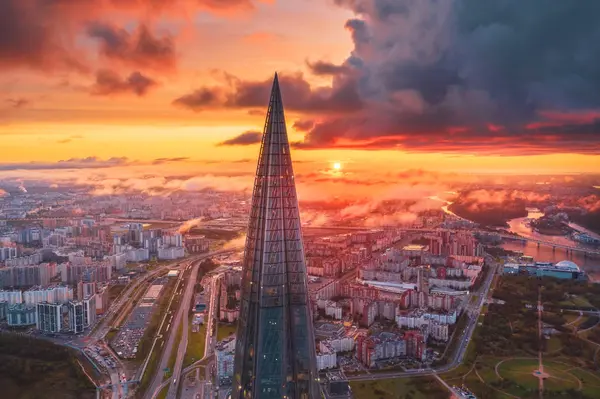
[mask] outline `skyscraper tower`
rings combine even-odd
[[[243,266],[240,315],[238,324],[232,399],[318,399],[320,394],[317,379],[314,335],[308,294],[306,269],[297,197],[281,96],[277,74],[275,74],[262,140],[255,180]]]

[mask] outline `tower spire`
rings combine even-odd
[[[277,73],[275,74],[272,87],[258,162],[251,207],[242,273],[242,293],[236,346],[233,394],[232,399],[280,399],[284,397],[291,399],[317,399],[319,395],[316,370],[315,344],[307,285],[307,278],[297,197],[282,100]]]

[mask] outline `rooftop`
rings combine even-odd
[[[407,246],[403,247],[403,250],[408,251],[424,251],[429,247],[425,245],[421,245],[411,244],[409,245],[405,245]]]

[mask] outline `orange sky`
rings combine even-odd
[[[194,7],[157,14],[151,12],[135,13],[128,9],[111,9],[101,16],[133,33],[139,21],[149,24],[155,37],[171,36],[175,44],[173,66],[167,62],[148,65],[146,73],[154,82],[143,95],[136,95],[124,86],[112,86],[113,94],[100,94],[94,87],[96,68],[113,69],[123,78],[144,66],[139,60],[103,56],[98,41],[80,33],[81,22],[71,15],[56,17],[54,24],[65,23],[74,37],[67,47],[75,50],[79,61],[87,61],[91,70],[83,71],[59,66],[56,60],[43,60],[43,65],[35,65],[30,59],[4,68],[0,76],[0,138],[2,142],[2,163],[51,162],[72,158],[96,157],[102,159],[121,157],[148,162],[158,158],[190,158],[181,167],[211,173],[209,165],[191,167],[192,161],[221,160],[232,161],[227,167],[234,171],[236,167],[234,161],[242,159],[256,159],[259,145],[237,146],[218,146],[221,142],[247,131],[260,131],[264,122],[264,112],[249,114],[247,109],[209,109],[198,112],[172,105],[173,100],[202,86],[218,86],[227,81],[228,74],[247,81],[262,81],[271,77],[274,71],[291,74],[302,72],[305,80],[313,87],[332,85],[332,76],[316,76],[307,66],[307,61],[323,60],[340,65],[350,54],[354,46],[344,23],[355,14],[328,1],[308,0],[254,2],[254,9],[212,9],[208,5],[203,12]],[[447,153],[415,152],[409,149],[360,150],[338,149],[334,146],[324,149],[294,149],[293,158],[299,161],[312,161],[296,168],[306,172],[330,168],[333,162],[340,161],[345,172],[364,177],[372,170],[389,172],[420,168],[468,173],[555,173],[600,172],[600,156],[592,155],[550,153],[524,156],[486,155],[477,150]],[[293,128],[294,121],[308,118],[304,111],[288,110],[286,116],[291,141],[301,141],[305,133]],[[66,15],[69,10],[59,10]]]

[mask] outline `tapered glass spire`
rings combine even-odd
[[[319,388],[317,380],[314,336],[307,285],[307,279],[298,203],[278,77],[275,73],[262,140],[255,181],[243,265],[240,316],[237,333],[234,376],[232,398],[273,399],[319,399]]]

